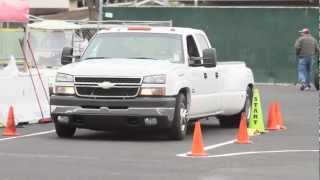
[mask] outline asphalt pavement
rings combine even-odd
[[[60,139],[55,135],[53,123],[26,125],[17,129],[21,136],[13,138],[0,137],[0,180],[93,180],[104,180],[108,179],[117,180],[150,180],[161,180],[165,179],[176,180],[271,180],[302,180],[319,180],[319,92],[314,90],[301,92],[296,86],[259,86],[264,119],[266,123],[269,103],[276,100],[280,102],[282,115],[287,130],[266,133],[258,136],[250,137],[252,144],[237,144],[233,143],[237,129],[228,129],[220,128],[216,119],[202,120],[202,132],[204,144],[208,157],[197,158],[177,156],[191,150],[192,138],[192,130],[183,141],[176,141],[168,140],[166,136],[156,133],[116,133],[85,130],[77,130],[75,137],[71,139]]]

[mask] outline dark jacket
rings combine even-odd
[[[319,46],[315,38],[308,34],[302,36],[297,39],[294,46],[295,46],[296,50],[298,56],[313,56],[318,54],[319,52]]]

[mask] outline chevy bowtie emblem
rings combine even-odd
[[[113,83],[105,81],[106,82],[99,83],[98,86],[99,87],[103,89],[109,89],[115,86]]]

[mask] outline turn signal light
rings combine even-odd
[[[163,87],[142,87],[140,91],[140,95],[143,96],[165,96],[165,88]]]

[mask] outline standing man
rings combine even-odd
[[[309,90],[311,87],[310,83],[312,71],[313,58],[314,60],[315,56],[319,54],[319,46],[315,38],[311,36],[310,32],[308,28],[305,28],[298,32],[302,35],[296,40],[294,47],[295,46],[297,58],[298,60],[298,79],[301,84],[300,90]]]

